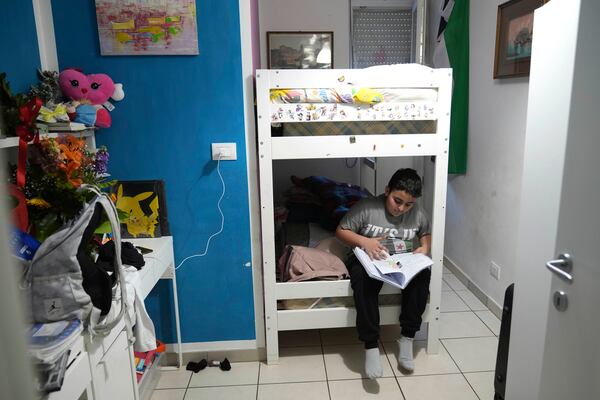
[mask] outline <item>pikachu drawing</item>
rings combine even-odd
[[[143,192],[133,196],[123,196],[123,185],[120,183],[117,193],[116,207],[129,215],[127,219],[123,221],[126,225],[128,232],[135,238],[139,236],[148,237],[155,237],[155,228],[158,222],[158,213],[159,205],[158,196],[151,192]],[[150,215],[145,215],[140,204],[140,202],[151,197],[152,195],[156,195],[148,205],[151,211]]]

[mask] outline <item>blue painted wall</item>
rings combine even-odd
[[[113,126],[97,133],[97,144],[107,146],[110,154],[109,170],[116,179],[164,179],[166,183],[169,220],[174,240],[176,264],[189,255],[203,252],[208,237],[220,228],[220,217],[216,205],[221,192],[221,184],[216,169],[217,163],[211,160],[210,146],[212,142],[237,142],[238,160],[221,163],[220,168],[226,184],[226,193],[222,203],[225,220],[224,232],[212,240],[207,256],[189,260],[177,271],[177,275],[183,342],[255,339],[255,334],[251,268],[243,267],[244,263],[251,261],[244,123],[238,0],[197,1],[197,16],[200,56],[100,56],[94,0],[61,0],[52,2],[58,57],[60,68],[79,67],[88,73],[107,73],[117,82],[123,83],[126,96],[112,113]],[[170,285],[162,282],[147,299],[147,306],[157,327],[157,337],[168,342],[175,342]]]
[[[36,69],[40,68],[40,58],[32,2],[28,1],[20,1],[0,0],[0,72],[6,72],[13,93],[27,92],[31,84],[37,83]]]

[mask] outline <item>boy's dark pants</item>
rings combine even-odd
[[[349,272],[357,316],[356,323],[359,339],[364,342],[366,349],[378,347],[380,318],[379,313],[378,295],[384,283],[368,276],[363,267],[357,259],[352,257],[347,266]],[[415,334],[420,328],[423,313],[427,303],[431,273],[430,269],[425,269],[415,276],[402,292],[402,300],[400,317],[401,333],[404,337],[414,338]]]

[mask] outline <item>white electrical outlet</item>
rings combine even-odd
[[[212,157],[213,160],[229,160],[236,160],[237,156],[236,143],[211,143]]]
[[[500,278],[500,270],[501,270],[500,266],[495,263],[496,262],[491,261],[489,271],[491,276],[497,280],[501,279]]]

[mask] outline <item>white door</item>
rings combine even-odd
[[[552,0],[535,12],[523,180],[514,301],[507,376],[506,400],[585,400],[600,399],[600,205],[600,46],[598,40],[600,29],[597,18],[600,13],[600,0]],[[571,280],[549,269],[546,264],[566,252],[572,256]],[[568,304],[563,312],[552,303],[555,292],[564,292]],[[561,267],[561,262],[551,262],[550,267]]]

